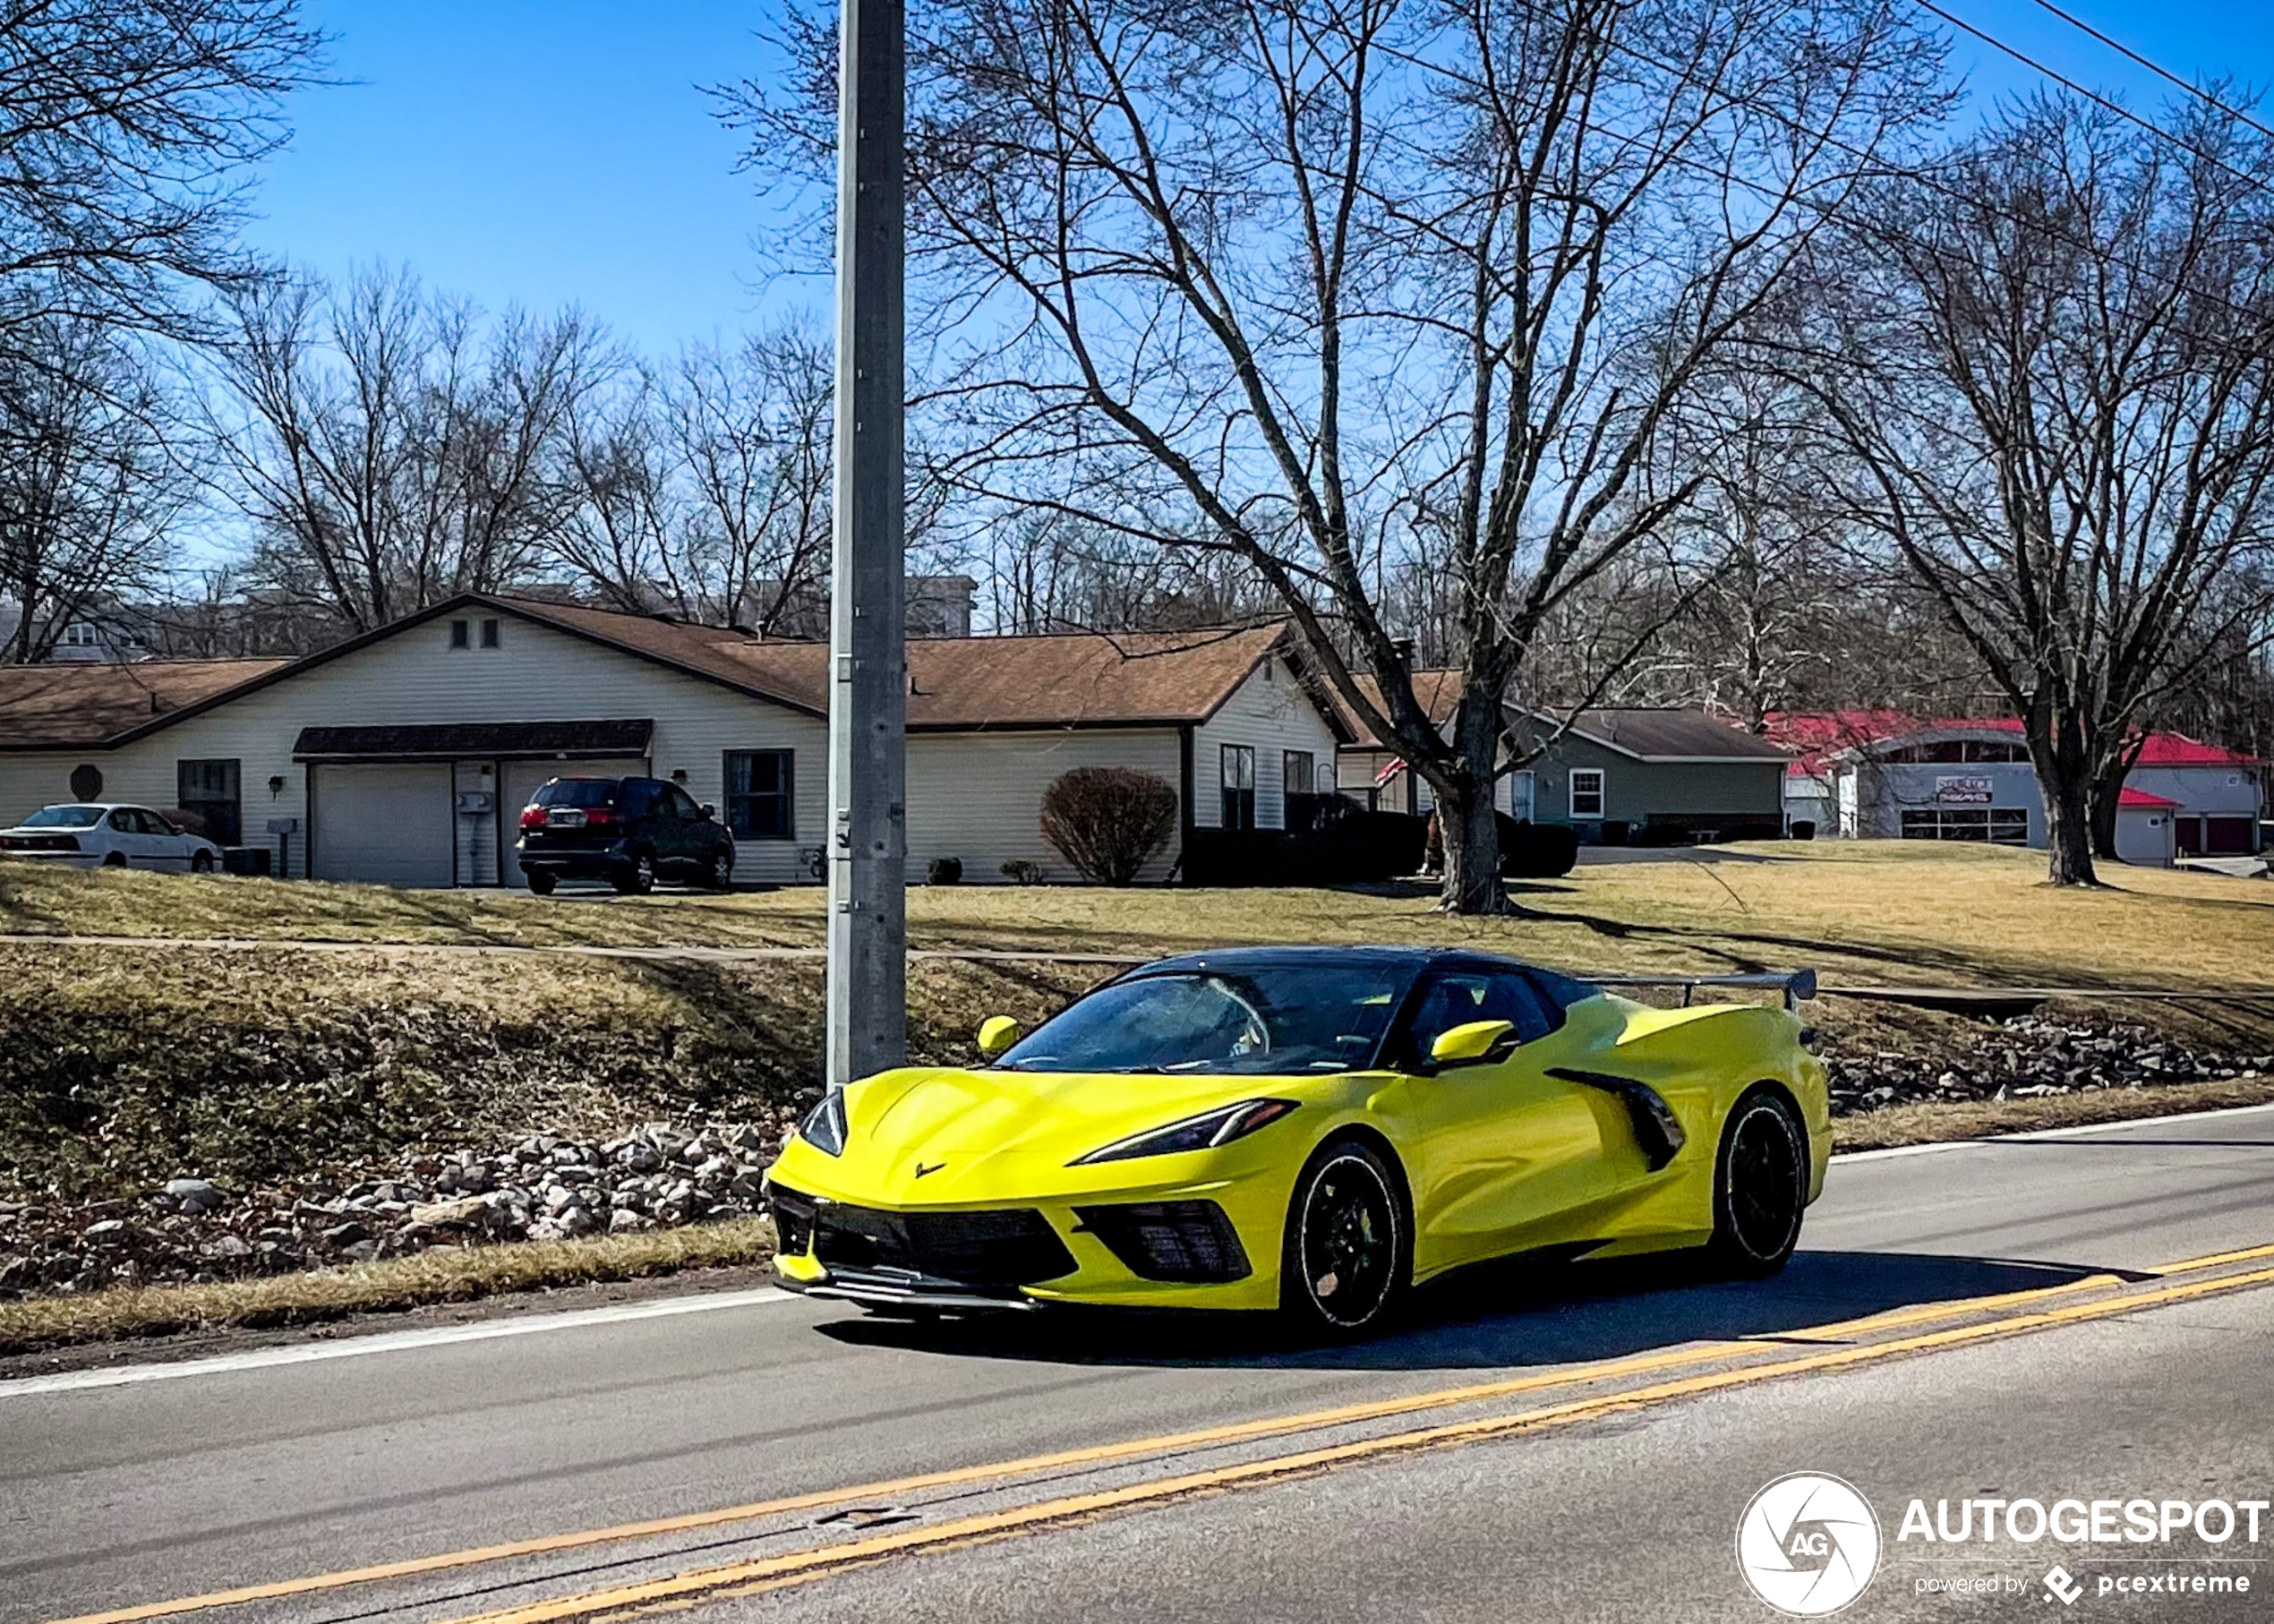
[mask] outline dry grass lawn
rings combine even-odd
[[[1585,865],[1566,878],[1521,887],[1522,914],[1504,919],[1449,919],[1415,886],[1351,890],[1107,890],[1082,887],[919,887],[909,893],[912,939],[918,947],[1146,954],[1235,943],[1365,941],[1475,944],[1583,971],[1714,971],[1813,964],[1830,980],[1984,985],[2274,987],[2274,885],[2177,872],[2113,868],[2109,886],[2083,893],[2045,888],[2042,854],[1984,847],[1834,842],[1713,848],[1677,860]],[[0,932],[504,945],[816,946],[821,937],[823,895],[814,886],[731,895],[556,896],[465,892],[397,892],[375,887],[0,868]]]
[[[561,1286],[631,1279],[691,1269],[762,1262],[772,1256],[774,1235],[770,1220],[758,1218],[648,1233],[431,1251],[400,1258],[271,1278],[209,1284],[119,1289],[0,1302],[0,1356],[76,1344],[179,1333],[295,1325]]]

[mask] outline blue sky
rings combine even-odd
[[[757,287],[750,241],[759,209],[748,182],[731,173],[736,142],[713,122],[697,85],[759,71],[769,4],[748,0],[307,0],[310,19],[335,35],[333,72],[352,82],[304,93],[295,102],[295,141],[265,175],[256,242],[331,275],[373,258],[411,264],[432,284],[497,310],[513,303],[546,311],[576,302],[643,348],[668,351],[684,338],[752,327],[785,299],[821,309],[826,285],[767,293]],[[2260,85],[2274,84],[2274,9],[2254,0],[2059,0],[2064,8],[2184,76],[2226,73]],[[2087,84],[2124,89],[2141,107],[2154,104],[2163,87],[2028,0],[1941,0],[1945,7]],[[2025,86],[2029,73],[1969,40],[1959,50],[1983,96]]]

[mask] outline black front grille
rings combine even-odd
[[[792,1257],[803,1255],[808,1249],[813,1237],[816,1204],[812,1198],[776,1184],[769,1184],[766,1193],[777,1232],[777,1244],[780,1253]]]
[[[1197,1284],[1226,1283],[1245,1278],[1252,1269],[1235,1227],[1217,1204],[1205,1200],[1087,1207],[1075,1209],[1083,1227],[1095,1235],[1135,1276],[1147,1280]]]
[[[1034,1284],[1073,1272],[1077,1262],[1042,1214],[1033,1209],[895,1213],[830,1202],[807,1206],[816,1260],[826,1265],[854,1270],[893,1268],[970,1286],[1001,1288]],[[777,1227],[782,1226],[782,1191],[774,1192]]]

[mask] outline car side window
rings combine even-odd
[[[124,808],[116,808],[110,813],[107,820],[110,828],[119,833],[141,833],[136,817],[131,810]]]
[[[1504,1020],[1512,1023],[1518,1044],[1534,1042],[1560,1025],[1560,1018],[1552,1020],[1528,981],[1518,973],[1495,970],[1444,971],[1432,977],[1423,988],[1408,1022],[1405,1049],[1409,1064],[1425,1062],[1436,1039],[1450,1029],[1477,1021]]]
[[[701,816],[699,808],[685,791],[675,785],[666,786],[664,792],[671,815],[687,821],[699,821]]]
[[[656,791],[661,786],[653,781],[628,779],[623,782],[620,793],[618,811],[621,818],[631,819],[650,816],[655,809]]]

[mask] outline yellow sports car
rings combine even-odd
[[[1831,1143],[1825,1074],[1791,1009],[1813,990],[1813,975],[1691,979],[1782,989],[1785,1007],[1713,1003],[1661,1010],[1525,963],[1464,951],[1395,948],[1258,948],[1195,953],[1147,964],[1094,990],[1028,1035],[1003,1016],[980,1028],[985,1066],[897,1068],[825,1097],[767,1174],[781,1276],[799,1289],[903,1314],[1057,1303],[1282,1311],[1311,1332],[1347,1336],[1381,1324],[1409,1286],[1465,1265],[1526,1252],[1566,1259],[1701,1246],[1719,1271],[1764,1275],[1784,1265],[1823,1178]]]

